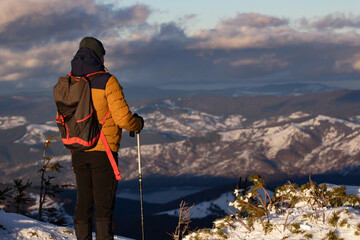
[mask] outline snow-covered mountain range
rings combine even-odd
[[[144,174],[175,175],[204,175],[230,177],[234,178],[252,173],[293,175],[297,176],[313,174],[321,174],[341,170],[345,174],[347,169],[352,169],[360,166],[358,159],[360,152],[360,123],[355,115],[351,121],[322,115],[315,115],[303,112],[295,112],[285,116],[277,116],[248,123],[246,117],[239,115],[218,116],[179,107],[174,103],[167,100],[161,105],[154,106],[153,111],[139,109],[147,120],[147,128],[155,132],[174,133],[188,138],[176,142],[146,145],[142,147],[142,153],[144,160]],[[137,155],[136,149],[132,148],[120,149],[120,156],[124,156],[124,166],[128,166],[125,176],[136,177],[136,164],[131,162]]]
[[[336,172],[346,174],[353,172],[360,167],[358,159],[360,155],[360,118],[356,111],[351,115],[340,117],[325,115],[320,111],[285,111],[284,114],[254,119],[251,113],[251,108],[246,111],[238,112],[226,110],[229,114],[216,114],[218,110],[204,111],[204,107],[222,103],[226,100],[211,99],[206,105],[198,99],[193,101],[193,107],[189,103],[189,99],[178,98],[161,100],[136,104],[133,111],[142,115],[146,121],[145,128],[141,135],[143,140],[142,145],[143,172],[145,176],[154,175],[170,176],[195,175],[236,178],[254,173],[262,174],[269,177],[292,176],[300,177],[312,174],[324,174]],[[8,181],[22,171],[30,172],[29,177],[35,177],[42,161],[42,149],[46,137],[57,130],[54,120],[35,123],[21,115],[16,116],[12,115],[0,117],[0,134],[15,133],[5,140],[1,140],[0,145],[3,145],[1,153],[2,158],[10,157],[5,161],[0,162],[4,166],[0,181]],[[128,138],[125,131],[121,150],[119,152],[121,169],[125,180],[131,180],[137,178],[137,149],[132,145],[127,145]],[[65,169],[62,179],[68,183],[73,181],[73,175],[71,171],[67,171],[70,167],[70,157],[67,150],[58,143],[53,146],[52,152],[54,159],[64,163]],[[9,151],[13,148],[27,151],[27,160],[16,159],[17,153]],[[236,99],[230,98],[227,103],[232,104]],[[222,108],[230,108],[226,105]],[[323,101],[321,97],[318,102]],[[215,106],[216,109],[222,106]]]

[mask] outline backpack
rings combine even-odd
[[[102,126],[110,113],[109,110],[100,124],[92,103],[91,92],[91,81],[105,71],[102,71],[89,74],[84,77],[78,77],[72,76],[70,72],[67,76],[59,77],[58,81],[53,90],[54,99],[57,110],[56,122],[59,129],[64,146],[72,151],[81,151],[88,150],[95,147],[99,139],[102,141],[117,179],[120,180],[121,176],[119,172],[114,158],[105,136],[101,130]]]
[[[100,136],[101,124],[100,126],[92,104],[90,81],[89,77],[94,75],[88,75],[85,77],[75,77],[70,74],[59,78],[58,82],[55,86],[53,91],[55,103],[57,108],[57,116],[56,121],[60,131],[62,140],[66,148],[76,151],[83,151],[95,147]]]

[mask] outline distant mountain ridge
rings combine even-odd
[[[188,85],[188,90],[172,88],[162,88],[150,86],[139,86],[128,83],[119,82],[125,90],[126,98],[129,100],[137,100],[141,99],[144,100],[154,98],[169,98],[176,97],[199,96],[224,96],[228,97],[247,96],[255,96],[268,95],[275,96],[298,95],[302,95],[312,93],[318,93],[331,92],[341,90],[344,88],[330,86],[325,84],[317,83],[297,83],[269,84],[254,86],[246,86],[238,87],[223,85],[211,88],[207,87],[195,90]],[[33,94],[48,95],[52,94],[52,88],[44,88],[28,89],[22,89],[26,92],[18,92],[17,88],[9,86],[14,83],[4,82],[0,82],[0,98],[6,96],[35,95]]]

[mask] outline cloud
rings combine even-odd
[[[334,14],[329,14],[323,17],[313,20],[302,19],[301,23],[303,27],[309,27],[321,30],[332,29],[354,28],[356,28],[360,27],[360,16],[357,16],[350,14],[347,15],[343,13],[332,13]]]
[[[267,16],[255,13],[238,13],[238,15],[234,18],[230,18],[222,21],[222,23],[217,27],[222,28],[235,27],[244,26],[256,28],[278,27],[283,25],[287,25],[290,21],[287,19],[282,19],[270,16]]]
[[[239,68],[240,67],[246,67],[263,65],[267,67],[270,70],[277,67],[282,68],[286,67],[289,64],[273,55],[264,55],[254,58],[245,58],[237,60],[230,62],[230,66]]]
[[[141,4],[137,4],[130,7],[120,8],[115,8],[111,5],[101,5],[97,4],[92,0],[79,0],[75,1],[71,0],[49,0],[45,1],[41,0],[20,0],[16,1],[8,0],[3,0],[0,4],[0,45],[5,45],[12,48],[29,48],[43,45],[51,41],[56,42],[74,40],[85,35],[94,35],[103,36],[116,35],[116,29],[123,28],[132,25],[140,25],[144,23],[150,14],[150,9],[146,6]]]
[[[0,66],[1,80],[6,81],[13,81],[21,79],[41,77],[48,75],[59,74],[69,72],[70,68],[69,68],[71,57],[74,53],[74,50],[77,49],[78,42],[61,42],[56,44],[56,47],[50,44],[39,48],[34,48],[20,53],[17,51],[13,51],[10,49],[0,49]]]
[[[340,73],[354,74],[355,73],[359,74],[360,72],[360,53],[355,53],[354,55],[347,57],[349,58],[341,59],[337,60],[334,65],[335,69],[336,72],[342,74]]]
[[[75,1],[69,0],[20,0],[16,1],[8,0],[0,1],[0,81],[12,81],[36,78],[40,78],[48,74],[53,75],[64,74],[70,70],[70,61],[77,49],[79,40],[85,36],[94,36],[99,38],[108,39],[116,39],[121,28],[134,28],[144,25],[151,12],[147,6],[140,4],[136,4],[132,6],[120,8],[115,8],[111,5],[101,5],[97,4],[92,0],[79,0]]]
[[[191,48],[218,49],[236,49],[259,48],[273,48],[299,45],[304,44],[339,44],[343,43],[355,45],[359,45],[359,35],[350,33],[341,33],[341,34],[331,31],[301,31],[294,28],[287,19],[283,19],[273,18],[265,16],[262,17],[257,14],[238,14],[236,18],[225,20],[213,29],[207,30],[199,30],[192,36],[198,40]],[[249,17],[247,21],[243,20]]]
[[[91,35],[97,37],[103,42],[106,49],[105,65],[121,80],[143,85],[164,86],[168,84],[187,85],[200,83],[207,84],[224,82],[275,81],[320,81],[335,77],[360,76],[360,35],[355,31],[346,31],[347,27],[356,26],[358,17],[354,15],[331,15],[316,19],[302,19],[301,29],[288,19],[269,16],[253,13],[240,13],[233,17],[224,19],[211,29],[202,29],[189,36],[186,32],[184,20],[191,21],[195,16],[186,16],[175,21],[150,24],[148,19],[152,12],[150,7],[142,4],[120,7],[110,5],[98,4],[93,0],[49,0],[45,1],[35,0],[2,0],[0,4],[0,81],[25,82],[19,85],[25,87],[36,82],[38,86],[48,87],[55,83],[57,76],[66,74],[70,69],[70,62],[78,47],[78,42],[82,37]],[[24,8],[17,8],[12,15],[8,12],[21,2]]]

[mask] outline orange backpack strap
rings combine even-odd
[[[117,165],[113,155],[106,138],[102,130],[100,132],[100,138],[102,142],[108,157],[111,165],[113,169],[115,176],[116,180],[121,180],[122,177],[120,173]],[[103,125],[105,122],[107,118],[110,113],[110,111],[109,109],[103,120],[101,124]]]

